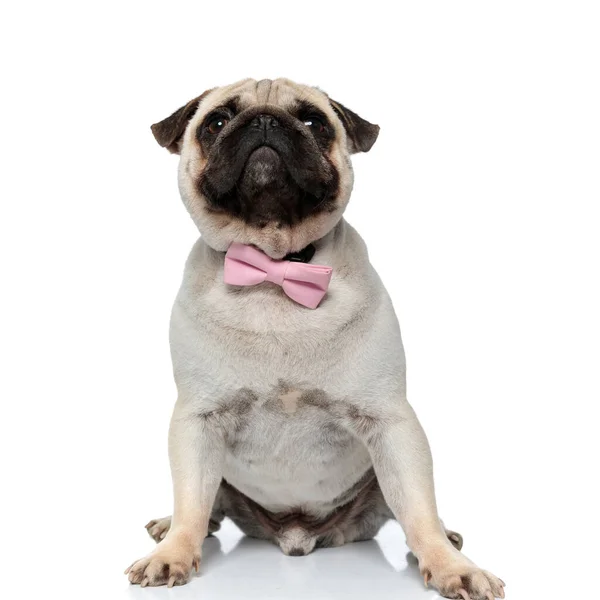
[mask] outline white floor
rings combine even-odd
[[[244,537],[231,522],[225,521],[217,537],[206,539],[203,550],[203,562],[200,574],[185,586],[174,588],[143,588],[127,584],[125,576],[122,582],[124,594],[118,597],[131,600],[192,599],[212,600],[235,599],[285,600],[302,599],[320,600],[333,599],[399,599],[410,600],[440,598],[436,592],[425,589],[414,559],[403,542],[403,536],[396,523],[390,523],[383,528],[376,540],[352,544],[339,548],[317,550],[307,557],[287,557],[271,544]]]

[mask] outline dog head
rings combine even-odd
[[[254,81],[249,79],[224,87],[208,90],[162,121],[152,126],[153,134],[160,145],[180,155],[179,186],[184,203],[206,242],[216,250],[225,251],[232,242],[255,245],[275,259],[292,252],[297,252],[328,233],[340,219],[349,199],[354,180],[349,154],[368,151],[377,139],[379,127],[366,121],[316,88],[297,84],[286,79]]]

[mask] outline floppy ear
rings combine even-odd
[[[207,90],[202,94],[177,110],[172,115],[161,121],[152,125],[151,129],[154,136],[159,145],[166,148],[172,153],[179,154],[180,150],[180,141],[189,122],[195,114],[200,102],[211,90]]]
[[[349,149],[351,153],[364,152],[368,152],[376,141],[379,133],[380,127],[370,123],[342,105],[340,103],[330,99],[330,104],[342,122],[346,130],[349,144]]]

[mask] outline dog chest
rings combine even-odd
[[[274,510],[282,510],[292,507],[302,507],[308,511],[323,509],[335,498],[347,490],[370,465],[370,457],[365,447],[340,424],[333,408],[335,401],[322,390],[292,386],[281,381],[268,393],[259,395],[247,390],[240,390],[237,400],[233,399],[232,408],[243,407],[239,418],[230,422],[232,426],[228,429],[225,479],[241,491],[265,507]]]

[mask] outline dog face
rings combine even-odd
[[[229,86],[209,90],[182,107],[166,119],[152,126],[153,133],[160,145],[181,156],[179,170],[179,188],[185,204],[206,242],[216,250],[225,251],[232,242],[255,245],[274,258],[281,258],[291,252],[297,252],[329,232],[339,220],[349,200],[354,180],[349,154],[370,149],[378,137],[379,127],[364,120],[316,88],[297,84],[285,79],[255,81],[248,79]]]

